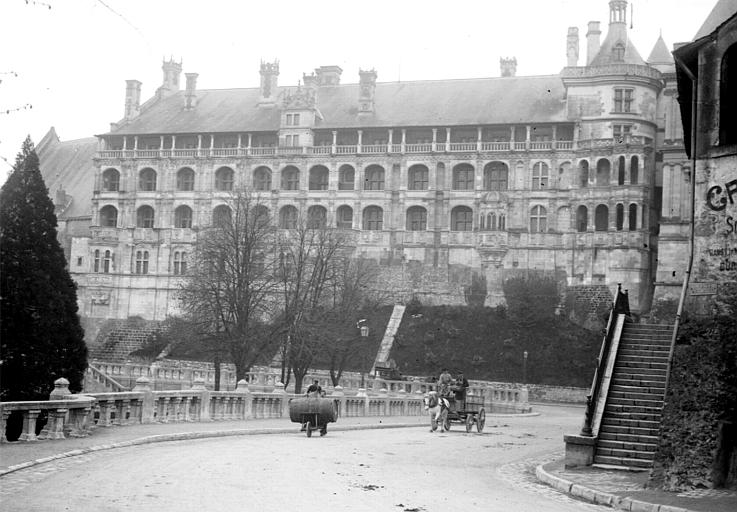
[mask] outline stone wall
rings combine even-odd
[[[568,403],[585,405],[586,401],[586,397],[590,392],[589,388],[568,387],[541,385],[531,384],[527,384],[529,401],[534,402]]]

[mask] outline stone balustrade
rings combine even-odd
[[[67,379],[58,379],[48,401],[0,402],[0,442],[7,442],[7,425],[11,414],[22,414],[22,430],[18,441],[31,441],[89,435],[97,428],[153,423],[224,421],[270,418],[284,418],[289,416],[289,400],[294,397],[273,374],[265,373],[253,379],[253,387],[245,380],[240,380],[234,390],[212,391],[205,386],[205,378],[198,377],[190,389],[164,390],[153,390],[150,379],[145,376],[139,377],[131,391],[81,394],[70,394]],[[418,416],[424,414],[424,395],[435,388],[437,384],[419,381],[395,381],[376,378],[369,381],[370,388],[346,389],[323,382],[328,397],[334,400],[339,416]],[[522,413],[530,410],[527,398],[527,387],[508,384],[471,381],[467,392],[469,396],[483,396],[485,410],[489,412]],[[38,435],[37,420],[44,411],[46,422]]]

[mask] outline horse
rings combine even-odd
[[[445,431],[444,425],[450,406],[449,401],[443,397],[439,397],[436,391],[430,391],[424,398],[424,409],[430,414],[431,432],[436,432],[439,423],[441,431]]]

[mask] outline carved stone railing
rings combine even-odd
[[[137,379],[135,387],[130,391],[81,394],[70,394],[67,379],[58,379],[49,401],[2,402],[0,408],[0,442],[7,442],[7,426],[11,414],[21,414],[22,426],[19,441],[30,441],[90,435],[97,428],[153,423],[225,421],[271,418],[284,418],[289,416],[289,400],[297,395],[288,393],[281,382],[275,382],[271,391],[253,390],[245,380],[239,381],[236,389],[229,391],[212,391],[205,387],[204,378],[198,378],[190,389],[182,390],[154,391],[148,377],[142,376]],[[418,381],[393,381],[376,378],[371,380],[372,389],[359,388],[354,392],[347,392],[340,386],[326,388],[328,397],[334,400],[340,416],[420,416],[425,414],[423,400],[426,393],[436,388],[436,384]],[[467,396],[483,397],[487,412],[525,413],[530,411],[526,387],[511,384],[471,381]],[[38,435],[37,421],[43,410],[46,414],[46,423]]]

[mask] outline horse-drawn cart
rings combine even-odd
[[[332,399],[319,397],[300,397],[289,400],[289,408],[290,420],[296,423],[300,423],[307,436],[311,437],[314,431],[319,430],[322,437],[327,433],[327,423],[337,421],[337,407]]]
[[[484,400],[482,396],[472,395],[467,395],[465,399],[457,399],[452,395],[444,397],[448,400],[450,405],[443,419],[443,427],[445,431],[450,430],[451,424],[453,422],[465,424],[466,432],[470,432],[475,424],[477,432],[481,433],[485,425],[485,417]]]

